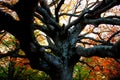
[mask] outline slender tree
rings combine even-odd
[[[81,56],[87,57],[98,56],[103,58],[105,57],[120,58],[119,50],[120,48],[120,42],[119,40],[114,44],[109,41],[116,35],[119,34],[120,30],[113,35],[106,41],[101,39],[102,40],[98,40],[93,38],[86,37],[86,34],[80,34],[86,26],[86,25],[91,24],[96,26],[94,27],[96,27],[101,24],[105,24],[120,25],[120,20],[119,16],[113,16],[103,17],[100,15],[109,9],[120,4],[120,0],[97,0],[91,5],[84,8],[81,12],[77,12],[78,9],[79,11],[79,7],[82,3],[82,0],[77,0],[77,2],[75,6],[75,9],[73,13],[61,13],[61,8],[64,4],[66,0],[52,0],[49,4],[47,0],[20,0],[15,4],[11,5],[5,2],[1,1],[1,5],[10,9],[16,12],[19,18],[19,20],[15,20],[11,15],[1,9],[0,10],[0,30],[5,30],[9,32],[15,36],[20,42],[20,48],[25,52],[26,56],[30,61],[30,65],[32,68],[46,72],[52,79],[53,80],[72,80],[73,69],[74,65],[78,62]],[[34,35],[34,30],[37,30],[36,29],[41,31],[45,33],[44,38],[45,36],[48,43],[48,45],[44,46],[39,44],[39,43]],[[86,48],[80,45],[76,46],[77,43],[83,43],[82,40],[87,38],[96,42],[97,42],[101,43],[95,46],[91,48]],[[62,24],[61,26],[60,19],[61,16],[67,16],[69,17],[68,24]],[[16,52],[14,51],[10,52],[6,53],[8,54],[2,54],[1,53],[0,58],[7,56],[13,56],[12,52]],[[34,16],[42,22],[42,24],[36,24],[34,21]],[[73,20],[72,17],[77,17]],[[51,50],[48,53],[47,49]],[[86,0],[87,3],[88,0]],[[55,8],[50,8],[53,7]]]

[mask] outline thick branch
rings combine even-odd
[[[13,31],[14,26],[17,22],[11,15],[7,13],[2,11],[1,9],[0,12],[0,19],[1,17],[0,22],[0,30],[4,30],[3,29],[11,33],[13,33],[14,29]]]
[[[106,18],[99,18],[97,19],[86,19],[83,21],[87,24],[99,25],[100,24],[107,24],[120,25],[120,19],[116,19]]]
[[[86,15],[93,18],[99,18],[101,13],[102,13],[115,6],[119,4],[120,4],[119,0],[104,0],[102,1],[92,9],[89,15]]]
[[[78,55],[88,57],[96,56],[103,57],[109,57],[116,58],[120,58],[120,52],[119,54],[120,46],[119,48],[120,44],[120,40],[116,43],[114,44],[116,45],[110,46],[103,46],[101,45],[95,46],[91,48],[84,48],[80,46],[76,47],[76,51]]]
[[[35,11],[34,16],[36,17],[41,21],[44,23],[46,23],[44,19],[37,13]]]
[[[56,22],[55,21],[55,20],[50,17],[46,11],[47,10],[42,9],[44,8],[38,7],[36,11],[40,14],[41,14],[44,19],[44,21],[45,19],[47,23],[53,26],[55,26],[53,27],[57,30],[60,30],[60,27],[58,23]]]
[[[50,71],[50,67],[47,63],[47,62],[41,60],[38,67],[34,69],[36,69],[41,70],[46,72]]]
[[[47,31],[48,31],[46,26],[42,26],[37,24],[34,24],[33,27],[34,30],[37,29],[45,33],[47,33]]]
[[[48,65],[49,64],[51,66],[55,66],[56,68],[60,68],[62,63],[62,60],[58,57],[54,55],[51,53],[46,52],[45,50],[46,48],[42,46],[41,47],[37,41],[36,40],[35,44],[31,44],[36,47],[36,49],[38,50],[34,51],[37,56],[38,57],[45,61],[45,63],[46,61]]]
[[[51,31],[52,30],[56,29],[52,26],[50,25],[49,25],[47,21],[46,20],[41,17],[43,16],[38,15],[40,14],[34,13],[35,18],[36,17],[45,24],[47,28],[46,29]]]
[[[43,52],[42,50],[42,53],[40,48],[40,53],[39,57],[43,60],[45,61],[50,65],[54,66],[58,68],[60,68],[62,63],[60,62],[62,62],[60,58],[49,53]]]
[[[46,1],[47,0],[39,0],[41,7],[45,9],[49,15],[51,18],[52,16],[52,14]]]
[[[96,56],[103,57],[115,57],[114,53],[111,53],[110,51],[112,48],[112,46],[104,46],[100,45],[102,46],[97,46],[90,48],[84,48],[80,46],[79,45],[76,49],[78,55],[88,57]]]
[[[59,18],[58,14],[61,7],[64,3],[65,0],[61,0],[56,9],[55,10],[56,21],[59,22]]]
[[[7,9],[11,9],[14,10],[14,6],[9,4],[2,1],[0,1],[0,4],[3,6],[9,8]]]

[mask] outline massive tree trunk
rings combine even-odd
[[[60,69],[58,70],[54,69],[49,73],[51,74],[49,74],[52,80],[72,80],[73,70],[73,66],[69,66],[71,67],[64,65],[66,66],[64,66]]]
[[[93,10],[87,11],[89,10],[84,10],[78,17],[78,18],[71,22],[67,25],[60,26],[59,23],[59,10],[65,0],[60,0],[58,6],[55,10],[55,14],[56,20],[52,15],[49,8],[46,5],[46,0],[20,0],[17,4],[13,6],[13,10],[14,12],[15,10],[19,17],[20,21],[15,20],[9,15],[6,16],[6,13],[0,11],[0,17],[1,19],[3,18],[4,20],[0,20],[0,30],[4,29],[5,30],[13,34],[20,42],[20,46],[22,50],[26,53],[26,55],[30,62],[30,65],[32,68],[44,71],[48,74],[49,74],[52,79],[53,80],[72,80],[73,69],[75,64],[77,63],[81,55],[82,56],[89,57],[94,56],[105,57],[109,56],[110,57],[115,57],[119,58],[120,54],[113,54],[110,52],[114,52],[119,53],[119,50],[120,40],[118,44],[117,42],[114,47],[110,46],[103,46],[99,45],[92,48],[84,48],[81,46],[77,46],[76,48],[76,43],[79,43],[88,44],[81,41],[87,38],[86,35],[88,34],[79,35],[88,23],[89,24],[94,24],[95,26],[101,23],[105,23],[109,24],[113,23],[116,24],[120,24],[115,17],[115,19],[109,20],[109,18],[101,18],[99,19],[101,13],[105,11],[109,8],[115,4],[111,3],[111,6],[106,7],[107,3],[100,4],[100,5]],[[45,36],[49,44],[48,46],[43,46],[37,43],[39,42],[35,39],[33,32],[34,31],[33,27],[36,29],[40,30],[46,34]],[[35,13],[45,25],[35,25],[33,20]],[[106,41],[101,40],[99,41],[92,39],[88,37],[88,39],[89,39],[96,42],[105,43],[106,45]],[[48,51],[47,53],[46,49],[50,49],[52,51]],[[102,4],[102,10],[98,10],[100,9]],[[38,6],[38,2],[40,2],[39,5],[41,6]],[[107,1],[107,0],[102,0],[104,1],[102,2]],[[113,0],[108,0],[110,2]],[[116,2],[119,0],[114,0]],[[103,11],[103,9],[104,5],[105,7]],[[6,23],[7,20],[7,25]],[[108,54],[103,54],[106,53]]]

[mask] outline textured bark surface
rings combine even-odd
[[[119,50],[120,48],[120,41],[114,44],[110,43],[111,38],[112,39],[112,35],[111,37],[108,41],[93,39],[95,38],[86,37],[87,34],[84,34],[80,35],[80,34],[86,26],[86,25],[91,24],[97,26],[100,24],[107,24],[120,25],[120,18],[115,16],[105,17],[101,17],[100,15],[104,12],[113,7],[120,4],[120,0],[104,0],[99,2],[95,2],[97,3],[91,7],[93,7],[92,9],[88,8],[83,9],[83,11],[79,14],[73,13],[75,14],[64,14],[71,17],[72,16],[77,18],[66,25],[64,24],[60,25],[60,13],[62,5],[64,5],[65,0],[55,0],[58,2],[54,2],[50,3],[53,4],[55,8],[54,14],[51,12],[50,5],[47,4],[47,0],[19,0],[18,4],[12,5],[12,6],[6,3],[1,3],[1,5],[3,5],[9,8],[17,13],[20,19],[19,21],[14,20],[9,14],[0,10],[0,30],[5,30],[11,33],[20,41],[20,45],[21,49],[25,52],[26,56],[30,61],[30,66],[34,69],[41,70],[45,72],[50,75],[53,80],[72,80],[73,69],[74,65],[78,62],[80,57],[82,56],[89,57],[95,56],[104,57],[102,58],[107,57],[120,58]],[[45,36],[49,44],[48,46],[44,46],[39,44],[34,35],[33,31],[37,29],[47,34]],[[100,45],[95,45],[91,48],[86,48],[82,46],[76,46],[77,43],[81,44],[82,42],[83,44],[82,39],[89,39],[100,43]],[[41,22],[45,25],[39,25],[35,23],[34,22],[34,17],[36,17],[41,20]],[[0,58],[7,56],[11,56],[11,52],[9,55],[0,55]],[[52,52],[47,52],[46,49],[50,49],[51,51]],[[90,44],[88,43],[86,42],[86,44]],[[82,2],[77,2],[80,3]]]
[[[65,66],[63,68],[59,70],[59,68],[56,73],[54,70],[52,72],[54,73],[50,74],[50,75],[52,79],[53,80],[72,80],[73,78],[72,79],[73,70],[73,66],[72,68]]]

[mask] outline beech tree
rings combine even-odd
[[[0,30],[4,30],[7,31],[13,35],[19,40],[20,44],[15,50],[11,51],[10,51],[6,54],[0,54],[0,58],[7,57],[5,56],[20,57],[26,57],[29,59],[31,68],[43,71],[49,75],[52,79],[53,80],[72,80],[73,68],[76,63],[80,61],[79,60],[82,56],[87,57],[97,56],[102,58],[107,57],[116,58],[120,58],[119,50],[120,48],[120,43],[119,39],[116,43],[111,43],[111,39],[120,33],[120,31],[119,30],[113,34],[107,39],[109,40],[105,40],[100,37],[100,40],[89,37],[86,37],[87,33],[85,34],[80,34],[87,25],[93,25],[97,27],[101,24],[103,24],[120,25],[120,19],[119,15],[112,15],[105,17],[100,14],[102,14],[111,8],[120,4],[120,0],[94,0],[96,1],[90,3],[89,0],[76,0],[75,6],[70,9],[74,9],[73,12],[66,11],[66,12],[62,11],[62,8],[67,0],[53,0],[49,1],[45,0],[20,0],[14,4],[10,4],[5,1],[0,1],[2,7],[6,7],[10,10],[15,11],[19,19],[16,19],[11,15],[5,11],[1,9],[0,10]],[[45,34],[42,34],[47,41],[47,45],[41,45],[37,39],[37,36],[33,35],[35,30],[39,30]],[[83,46],[78,44],[84,43],[85,44],[90,44],[86,42],[82,42],[83,39],[88,39],[100,43],[91,47],[87,48]],[[17,54],[18,49],[20,48],[24,51],[26,55],[24,56]],[[65,20],[62,24],[61,19],[62,16],[67,17],[66,23]],[[86,5],[81,9],[80,7],[85,1],[87,5]],[[39,25],[35,20],[36,18],[39,22]],[[70,0],[67,1],[70,2]],[[69,5],[72,6],[74,5]]]

